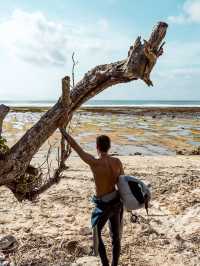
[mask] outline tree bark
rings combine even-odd
[[[42,116],[40,120],[30,129],[23,136],[10,150],[6,155],[4,159],[0,159],[0,185],[6,185],[13,191],[13,182],[16,182],[20,176],[24,175],[29,164],[34,155],[45,141],[54,133],[57,128],[67,126],[72,116],[73,112],[85,102],[107,88],[116,84],[129,82],[133,80],[140,79],[144,81],[149,86],[153,85],[149,77],[158,57],[162,54],[163,48],[162,40],[164,39],[168,25],[163,22],[159,22],[153,30],[149,40],[142,43],[140,37],[137,38],[133,46],[130,47],[127,58],[123,60],[108,64],[100,65],[95,67],[85,74],[84,76],[69,93],[69,77],[65,77],[63,80],[63,91],[62,96],[52,108]],[[4,117],[0,115],[0,122]]]
[[[1,138],[2,131],[2,127],[4,118],[5,118],[9,111],[9,107],[6,106],[2,104],[0,106],[0,136]]]

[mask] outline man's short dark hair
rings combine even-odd
[[[109,150],[111,146],[111,142],[109,137],[105,135],[101,135],[99,136],[98,136],[96,140],[97,148],[102,152],[107,152]]]

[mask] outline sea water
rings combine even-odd
[[[96,107],[94,106],[101,107],[118,106],[118,107],[122,106],[151,107],[200,107],[200,100],[191,101],[175,100],[171,101],[167,100],[89,100],[82,106],[91,106]],[[47,107],[51,106],[55,104],[56,100],[33,100],[35,101],[30,100],[16,101],[2,100],[4,101],[0,101],[0,104],[4,104],[9,106],[18,107]]]

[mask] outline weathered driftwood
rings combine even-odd
[[[52,135],[57,128],[62,127],[66,127],[70,120],[74,111],[85,102],[107,88],[116,84],[129,82],[133,80],[140,79],[144,81],[149,86],[153,85],[150,79],[150,73],[158,58],[163,52],[163,48],[162,40],[164,39],[168,25],[163,22],[159,22],[155,27],[148,41],[141,42],[141,37],[137,38],[133,46],[130,47],[127,58],[123,60],[108,64],[100,65],[95,67],[85,74],[84,76],[69,93],[69,77],[64,78],[62,82],[63,86],[62,96],[52,108],[42,116],[40,120],[30,129],[23,136],[10,150],[3,159],[0,159],[0,185],[7,185],[15,194],[18,180],[20,176],[24,175],[34,155],[45,141]],[[64,141],[62,139],[62,149],[64,150]],[[64,161],[64,153],[63,153],[62,157]]]
[[[62,100],[63,108],[66,108],[66,117],[64,116],[63,115],[64,122],[62,123],[62,127],[65,129],[70,119],[68,117],[69,116],[68,111],[68,105],[69,107],[71,103],[70,94],[70,79],[68,78],[64,78],[62,81]],[[61,163],[60,161],[61,168],[65,168],[65,161],[69,155],[70,154],[68,148],[67,150],[67,146],[65,144],[65,140],[63,136],[61,136]]]
[[[4,118],[5,118],[9,111],[9,107],[6,106],[2,104],[0,106],[0,136],[1,138],[2,131],[2,127]]]

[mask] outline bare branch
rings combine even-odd
[[[75,68],[78,63],[78,61],[75,61],[74,55],[75,57],[75,52],[73,52],[72,55],[72,63],[73,61],[72,70],[72,88],[76,87],[75,86]]]

